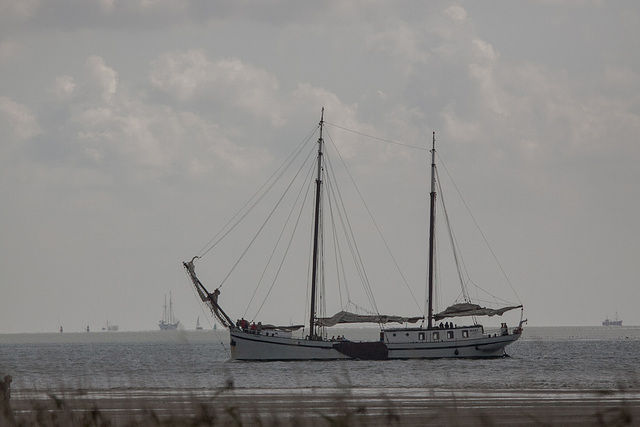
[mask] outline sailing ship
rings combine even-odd
[[[609,320],[608,315],[602,323],[602,326],[622,326],[622,322],[624,322],[618,318],[618,314],[617,311],[614,319],[610,319]]]
[[[172,299],[171,293],[170,292],[169,306],[167,306],[166,299],[166,293],[165,296],[165,300],[163,308],[163,319],[159,322],[159,326],[161,330],[177,330],[179,324],[179,320],[175,319],[173,312]]]
[[[203,328],[200,324],[199,319],[199,315],[197,318],[196,330],[203,330]]]
[[[314,192],[313,223],[311,237],[309,291],[309,324],[280,326],[251,322],[242,318],[234,322],[221,306],[220,299],[222,284],[211,293],[196,275],[195,264],[208,250],[186,262],[183,265],[200,298],[209,308],[218,321],[229,330],[231,357],[237,360],[326,360],[349,359],[374,360],[432,358],[493,358],[506,356],[505,347],[519,339],[522,333],[522,311],[519,326],[510,328],[504,323],[494,331],[487,330],[475,319],[479,316],[500,316],[510,310],[522,308],[522,304],[490,308],[472,302],[465,293],[464,299],[439,312],[434,312],[436,268],[435,261],[436,181],[435,131],[432,140],[431,157],[428,269],[426,304],[426,313],[418,316],[383,315],[378,312],[356,313],[344,309],[330,317],[325,317],[322,305],[325,301],[324,244],[327,240],[323,233],[326,229],[323,223],[324,183],[332,176],[326,173],[327,162],[323,135],[324,123],[324,107],[318,127],[317,154],[314,160],[314,171],[308,176],[315,176],[315,183],[311,178],[307,181]],[[329,338],[328,329],[334,326],[354,323],[377,323],[380,329],[379,339],[371,341],[350,341],[341,336]],[[447,320],[463,316],[469,317],[474,320],[464,327]],[[398,323],[403,326],[391,327],[390,323]]]
[[[107,319],[106,326],[101,329],[104,331],[119,331],[119,325],[114,324],[110,324],[108,320]]]

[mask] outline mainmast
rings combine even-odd
[[[435,233],[435,208],[436,204],[435,179],[435,130],[433,133],[433,138],[431,154],[432,154],[431,175],[430,211],[429,249],[429,261],[428,284],[428,329],[432,329],[433,313],[434,268]]]
[[[316,306],[316,292],[319,273],[320,244],[321,216],[321,209],[322,197],[321,193],[322,187],[322,168],[323,146],[323,127],[324,123],[323,119],[324,111],[322,107],[321,119],[319,125],[320,130],[318,142],[317,171],[315,202],[314,229],[313,255],[311,292],[310,313],[310,329],[309,336],[311,340],[316,339],[315,328]]]
[[[169,313],[169,317],[168,322],[170,323],[174,323],[173,313],[172,304],[172,295],[170,291]]]

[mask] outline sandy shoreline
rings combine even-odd
[[[70,425],[81,424],[83,417],[104,417],[116,426],[130,425],[135,421],[148,425],[158,425],[161,421],[187,419],[209,421],[209,425],[225,425],[240,420],[244,426],[265,423],[280,425],[329,425],[333,421],[345,421],[350,425],[418,425],[427,420],[439,425],[525,425],[536,424],[559,425],[606,425],[631,424],[640,422],[640,390],[590,391],[501,390],[496,391],[445,390],[439,391],[398,389],[387,393],[372,393],[366,390],[350,389],[318,390],[314,389],[264,391],[228,389],[207,391],[179,391],[166,390],[138,393],[131,391],[111,392],[107,395],[93,392],[52,394],[43,393],[37,398],[25,394],[16,396],[11,402],[15,419],[31,423],[37,420],[66,417]]]

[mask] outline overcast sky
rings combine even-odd
[[[636,1],[427,2],[423,1],[245,1],[211,2],[180,0],[0,0],[0,329],[0,333],[55,331],[62,325],[69,332],[116,323],[124,330],[157,330],[165,294],[172,292],[176,314],[189,330],[203,314],[180,265],[198,252],[319,121],[322,106],[328,123],[410,145],[428,147],[433,130],[437,132],[438,151],[514,287],[532,326],[595,325],[617,312],[627,325],[640,325],[640,225],[640,50],[640,4]],[[368,199],[378,190],[383,201],[371,206],[414,290],[423,287],[425,266],[424,243],[425,217],[428,152],[392,144],[365,142],[355,134],[328,127],[332,139],[341,140],[341,151]],[[261,313],[261,321],[304,323],[305,319],[292,317],[304,303],[280,294]],[[215,288],[221,276],[203,260],[197,264],[203,282]],[[223,288],[223,301],[234,301],[237,287]],[[234,319],[245,308],[225,306]],[[404,313],[415,315],[413,302]]]

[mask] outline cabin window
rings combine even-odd
[[[464,338],[468,338],[469,336],[469,331],[467,330],[463,330],[462,333],[462,337]]]
[[[439,336],[439,332],[433,332],[432,337],[433,340],[436,341],[440,339]]]
[[[425,339],[425,334],[424,332],[420,332],[418,335],[418,339],[422,341],[426,340]]]
[[[452,331],[447,331],[447,338],[449,339],[453,339],[454,337],[454,332]]]
[[[394,338],[396,335],[396,333],[393,333]]]

